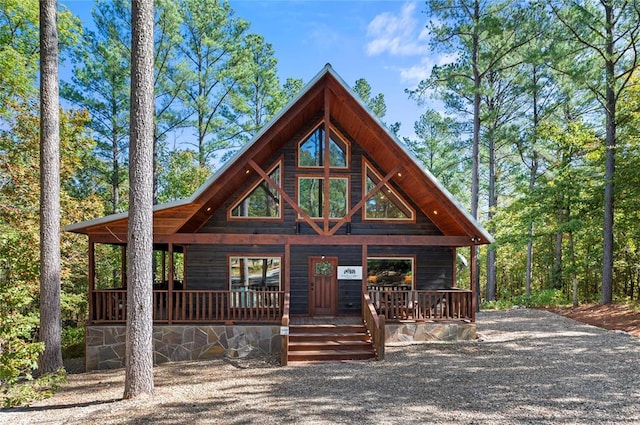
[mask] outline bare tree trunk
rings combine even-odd
[[[39,339],[46,345],[39,359],[39,373],[43,374],[52,373],[63,367],[61,348],[60,266],[60,156],[59,151],[60,137],[58,65],[57,4],[55,0],[40,0],[40,72],[41,76],[40,99],[40,281],[40,328]]]
[[[480,18],[479,1],[476,0],[474,4],[474,32],[472,37],[473,41],[472,53],[474,89],[473,122],[472,168],[472,182],[471,205],[472,215],[474,219],[478,220],[479,196],[479,165],[480,157],[479,153],[480,133],[480,127],[481,75],[479,71],[479,45],[478,22]],[[479,273],[476,273],[475,279],[476,295],[478,302],[480,299],[480,290]],[[478,246],[474,245],[471,249],[475,250],[476,270],[479,270]],[[479,311],[479,301],[475,309]]]
[[[489,163],[489,183],[488,206],[488,220],[490,224],[489,232],[494,234],[495,228],[492,222],[497,206],[496,184],[497,178],[496,167],[495,144],[493,133],[491,130],[488,137]],[[487,301],[496,301],[496,252],[495,247],[489,247],[487,254],[487,273],[486,296]]]
[[[133,0],[132,5],[132,54],[130,156],[130,205],[128,229],[128,274],[126,352],[126,370],[124,395],[125,399],[152,394],[154,385],[153,376],[152,316],[153,244],[153,155],[154,133],[154,106],[153,21],[153,0]]]
[[[563,252],[563,234],[562,230],[558,230],[555,235],[554,252],[554,264],[552,272],[551,284],[552,288],[559,289],[563,287],[563,260],[562,256]],[[559,228],[563,226],[565,218],[563,208],[558,208],[557,215],[557,224]]]
[[[576,265],[575,253],[574,246],[573,231],[569,230],[569,244],[570,256],[572,264],[572,303],[573,307],[578,307],[578,281]]]
[[[614,240],[613,234],[614,228],[614,187],[615,165],[616,133],[616,98],[614,87],[616,77],[613,52],[614,46],[613,28],[615,24],[612,2],[602,2],[605,9],[606,18],[607,60],[605,65],[606,77],[606,140],[605,173],[604,208],[603,242],[603,263],[602,286],[600,304],[612,303],[613,288]]]

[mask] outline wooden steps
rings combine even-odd
[[[335,325],[331,324],[313,324],[309,325],[290,325],[288,362],[329,361],[356,360],[365,360],[375,358],[375,353],[370,336],[364,324]]]

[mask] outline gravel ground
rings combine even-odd
[[[155,397],[122,402],[124,371],[95,372],[70,375],[69,381],[56,396],[27,408],[0,412],[0,423],[13,424],[278,424],[285,423],[306,424],[353,423],[390,424],[403,423],[456,424],[640,424],[640,340],[627,334],[608,331],[579,323],[546,311],[521,309],[507,311],[483,312],[478,315],[478,341],[389,347],[385,361],[308,364],[282,368],[263,360],[217,361],[164,364],[155,369]]]

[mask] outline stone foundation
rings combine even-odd
[[[154,365],[171,361],[198,360],[218,358],[223,357],[241,358],[257,355],[269,355],[279,353],[281,345],[280,326],[268,325],[237,325],[229,326],[221,325],[215,326],[173,325],[159,326],[153,326]],[[86,331],[86,355],[86,371],[105,369],[123,368],[125,364],[125,326],[87,326]]]
[[[399,323],[387,323],[385,327],[385,345],[397,345],[438,341],[455,341],[472,340],[476,338],[476,323],[452,322],[401,322]]]
[[[200,360],[224,357],[241,358],[257,355],[275,355],[280,353],[281,347],[280,325],[211,325],[207,326],[179,325],[156,325],[153,329],[154,364],[175,361]],[[399,323],[387,323],[385,344],[389,346],[437,341],[452,341],[471,340],[476,338],[476,323],[450,322],[401,322]],[[86,331],[86,371],[121,368],[125,366],[125,326],[87,326]]]

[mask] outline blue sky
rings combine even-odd
[[[424,1],[381,0],[377,1],[355,0],[314,1],[310,0],[229,0],[236,16],[251,22],[250,31],[261,35],[273,45],[278,62],[278,74],[283,82],[287,77],[301,78],[305,83],[311,80],[326,63],[330,63],[347,84],[352,86],[358,78],[364,78],[371,84],[373,95],[383,92],[387,105],[387,114],[383,120],[388,123],[401,122],[401,136],[412,136],[414,123],[423,111],[413,100],[409,100],[404,90],[415,86],[421,79],[426,78],[435,62],[444,59],[430,53]],[[90,12],[93,2],[88,0],[60,0],[66,6],[86,23],[91,19]]]

